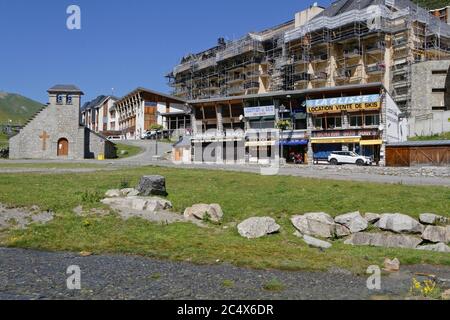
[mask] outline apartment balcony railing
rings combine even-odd
[[[294,75],[293,78],[294,82],[307,82],[311,80],[311,77],[312,75],[308,73],[299,73],[301,74]]]
[[[366,69],[366,73],[371,74],[381,74],[385,72],[386,71],[386,67],[385,64],[379,63],[375,64],[372,64],[367,66]]]
[[[360,57],[362,53],[360,49],[358,48],[354,48],[350,49],[345,49],[343,52],[344,57],[347,58],[353,58]]]
[[[244,86],[235,86],[237,87],[232,87],[227,90],[228,92],[228,94],[237,94],[244,93],[245,91],[245,90]]]
[[[308,55],[302,54],[299,55],[294,55],[292,56],[294,65],[295,64],[302,64],[309,63],[311,59]]]
[[[334,78],[340,80],[344,80],[348,79],[352,77],[352,71],[348,69],[337,69]]]
[[[323,62],[328,60],[328,54],[318,54],[320,55],[315,55],[311,56],[311,62],[317,63],[319,62]]]
[[[261,83],[257,82],[252,81],[252,82],[245,83],[244,85],[244,89],[258,89],[260,88],[260,84]]]
[[[377,43],[369,44],[366,47],[366,53],[371,53],[382,52],[386,49],[386,45],[385,42],[375,42]]]
[[[314,74],[311,79],[312,82],[322,82],[327,80],[328,78],[328,74],[324,72],[319,72],[315,74]]]
[[[242,82],[246,80],[246,75],[244,74],[240,74],[239,76],[235,76],[231,77],[228,81],[228,83],[232,84],[233,83],[237,83]]]

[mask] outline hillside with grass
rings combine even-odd
[[[12,124],[19,125],[23,124],[37,112],[45,106],[40,103],[30,99],[17,94],[8,93],[0,92],[0,125],[4,124],[8,124],[10,119],[12,122]]]
[[[428,9],[437,9],[445,7],[450,5],[450,1],[448,0],[414,0],[413,2],[418,4],[422,7]]]

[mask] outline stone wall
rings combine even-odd
[[[87,159],[98,159],[99,155],[103,155],[107,159],[112,159],[116,157],[116,150],[114,144],[101,136],[95,133],[87,128],[83,128],[85,137],[85,152],[84,157]]]

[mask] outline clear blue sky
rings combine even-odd
[[[85,93],[84,102],[101,94],[111,94],[111,88],[115,88],[115,95],[121,96],[141,85],[164,93],[169,91],[164,75],[187,53],[200,51],[215,45],[218,37],[229,39],[237,38],[251,31],[257,31],[293,19],[295,12],[302,10],[316,1],[286,0],[194,0],[190,1],[174,0],[43,0],[36,1],[23,0],[0,0],[0,91],[19,93],[41,102],[46,102],[46,90],[54,84],[77,84]],[[82,30],[67,30],[66,25],[66,8],[72,4],[80,5],[82,12]],[[318,1],[320,5],[327,5],[331,0]]]

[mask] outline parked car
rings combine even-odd
[[[119,136],[108,136],[107,139],[111,141],[118,141],[123,139]]]
[[[157,131],[153,130],[154,131],[148,131],[146,132],[142,135],[142,139],[147,140],[152,140],[161,138],[162,134],[161,131]]]
[[[370,165],[372,164],[372,159],[364,156],[361,156],[353,152],[349,151],[337,151],[331,153],[328,158],[328,162],[333,165],[346,164],[355,164],[359,166]]]

